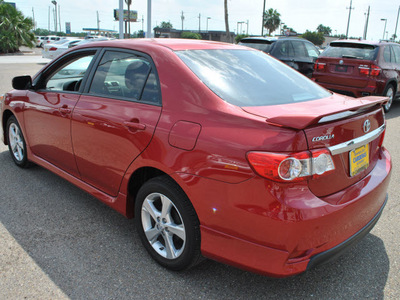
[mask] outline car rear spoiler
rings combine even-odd
[[[376,96],[371,96],[359,98],[355,98],[334,94],[331,97],[318,100],[296,103],[275,106],[249,107],[242,107],[246,112],[260,116],[265,117],[267,122],[274,125],[282,127],[287,127],[297,129],[304,129],[310,126],[320,123],[324,123],[346,118],[351,116],[382,107],[389,99],[388,97]]]

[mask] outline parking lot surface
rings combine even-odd
[[[393,156],[393,170],[389,193],[389,201],[376,227],[359,243],[336,261],[326,265],[319,266],[301,275],[284,279],[273,279],[244,271],[209,260],[189,271],[181,273],[170,272],[155,263],[147,254],[140,242],[132,220],[128,220],[97,200],[61,178],[38,166],[25,170],[20,169],[14,165],[6,147],[0,142],[0,299],[141,299],[146,298],[169,299],[262,299],[272,298],[287,299],[400,299],[400,200],[398,185],[400,178],[400,139],[398,134],[400,126],[400,100],[387,115],[388,126],[384,143]],[[10,89],[12,76],[36,73],[45,64],[40,56],[15,56],[0,56],[0,94]]]

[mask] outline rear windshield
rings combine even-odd
[[[331,43],[329,47],[321,54],[321,57],[345,58],[349,58],[365,60],[375,60],[378,52],[378,47],[373,45],[362,44],[354,43],[355,44],[349,43]]]
[[[269,53],[271,50],[273,42],[275,42],[276,41],[258,40],[243,40],[238,44],[249,47]]]
[[[200,79],[209,88],[222,99],[229,103],[239,106],[260,106],[275,105],[307,101],[328,97],[331,95],[329,92],[291,68],[266,54],[258,51],[244,50],[187,50],[175,52],[183,61]]]

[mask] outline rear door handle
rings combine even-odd
[[[139,130],[144,130],[146,129],[146,125],[141,123],[131,122],[124,122],[124,125],[129,129],[134,131]]]
[[[70,109],[66,106],[62,106],[64,107],[59,108],[59,111],[63,114],[69,114],[71,113],[71,109]]]

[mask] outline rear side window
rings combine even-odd
[[[205,85],[221,98],[227,102],[235,105],[244,107],[249,106],[262,106],[283,104],[307,101],[328,97],[332,94],[329,92],[283,63],[259,51],[243,50],[188,50],[175,52],[183,61],[199,78]]]
[[[345,58],[350,58],[364,60],[374,60],[376,59],[379,47],[373,45],[354,43],[341,43],[331,43],[329,47],[321,54],[321,57]]]
[[[297,57],[308,57],[305,47],[303,42],[299,41],[291,41],[292,44],[294,49],[295,55]]]
[[[146,58],[130,53],[111,51],[106,51],[96,71],[90,88],[89,93],[111,97],[121,97],[129,100],[142,101],[157,103],[159,102],[159,88],[157,78],[151,64]]]
[[[384,56],[384,60],[387,62],[391,62],[393,61],[394,63],[394,58],[392,61],[392,58],[390,46],[386,46],[384,49],[383,56]]]

